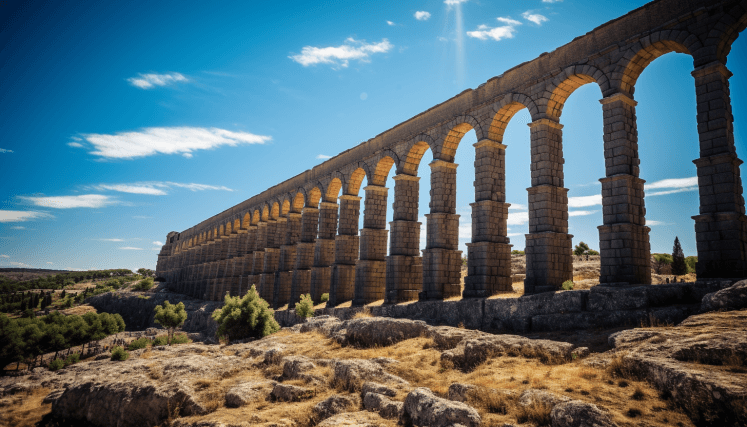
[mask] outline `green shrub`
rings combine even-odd
[[[132,290],[135,291],[146,291],[152,289],[154,285],[154,280],[149,277],[142,280],[136,284],[132,286]]]
[[[54,371],[58,370],[64,367],[65,365],[64,361],[61,359],[54,359],[54,360],[50,362],[48,366],[49,370]]]
[[[573,290],[574,286],[574,284],[572,280],[568,280],[562,283],[562,289],[565,290]]]
[[[152,345],[155,346],[161,346],[166,345],[168,344],[168,340],[166,336],[158,336],[152,341]]]
[[[512,249],[511,254],[521,255],[525,255],[525,251],[517,250],[513,250]]]
[[[65,360],[64,362],[65,366],[71,365],[79,362],[80,360],[80,354],[78,353],[73,353],[69,355],[68,355]]]
[[[231,339],[254,338],[260,338],[278,331],[280,327],[274,318],[274,311],[270,309],[268,303],[259,297],[254,284],[243,297],[230,297],[227,293],[224,305],[221,309],[216,309],[212,316],[219,325],[217,333],[218,337],[227,337]]]
[[[698,261],[698,260],[697,256],[689,256],[685,258],[685,262],[687,266],[687,273],[695,273],[696,269],[696,265]]]
[[[112,349],[111,354],[111,360],[114,361],[123,361],[128,359],[129,355],[129,354],[126,350],[119,346],[116,346]]]
[[[302,294],[299,302],[295,306],[295,310],[296,314],[300,317],[306,318],[314,316],[314,305],[312,300],[310,294]]]
[[[188,337],[186,334],[176,334],[172,339],[171,343],[172,345],[177,344],[184,344],[192,342]]]
[[[127,350],[131,351],[139,349],[145,348],[150,344],[150,340],[144,336],[133,341],[127,346]]]
[[[175,330],[183,325],[188,316],[182,301],[175,305],[171,304],[166,300],[163,305],[159,305],[154,308],[155,315],[154,318],[154,322],[160,324],[168,330],[169,342],[173,337]]]
[[[321,296],[320,302],[321,300],[322,304],[323,302],[327,302],[329,299],[329,293],[323,293]]]

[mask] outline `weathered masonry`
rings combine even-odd
[[[604,117],[604,158],[607,176],[602,177],[603,224],[599,226],[602,283],[619,286],[651,283],[649,232],[645,218],[644,181],[640,179],[634,94],[637,77],[656,58],[672,51],[691,55],[701,156],[696,160],[701,210],[694,216],[698,255],[698,278],[747,277],[747,219],[732,123],[727,56],[736,37],[747,25],[747,0],[657,0],[605,24],[550,53],[516,67],[472,90],[468,90],[329,160],[184,231],[169,233],[158,259],[157,271],[175,291],[206,299],[221,299],[224,294],[241,295],[252,285],[275,307],[296,303],[301,294],[310,293],[317,302],[322,293],[329,293],[331,308],[347,300],[358,306],[382,299],[388,304],[411,300],[440,300],[460,294],[461,253],[458,249],[455,153],[465,132],[476,132],[475,201],[472,205],[472,241],[468,246],[468,272],[462,297],[479,298],[510,290],[510,241],[507,235],[508,205],[505,199],[505,153],[512,142],[502,140],[507,124],[517,112],[527,107],[531,115],[531,186],[528,190],[529,232],[526,236],[527,272],[524,291],[528,294],[553,290],[572,276],[571,237],[568,233],[568,202],[563,173],[562,115],[564,103],[572,92],[586,83],[599,86]],[[430,148],[432,155],[426,250],[419,252],[418,166],[423,155]],[[394,214],[387,230],[385,206],[393,200]],[[388,174],[394,173],[394,189],[384,187]],[[363,204],[363,229],[357,229]]]

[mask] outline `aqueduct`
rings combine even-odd
[[[563,46],[487,81],[475,90],[468,90],[314,167],[184,231],[170,233],[158,257],[157,272],[176,291],[203,299],[221,299],[224,294],[243,295],[252,284],[275,307],[297,302],[301,294],[310,293],[316,302],[325,291],[330,294],[329,307],[350,300],[356,306],[383,299],[387,304],[415,300],[438,300],[459,295],[461,258],[458,243],[455,152],[465,132],[476,131],[475,200],[472,205],[472,238],[468,248],[468,271],[462,297],[480,298],[511,290],[510,240],[507,236],[508,205],[505,198],[505,157],[504,130],[514,115],[525,107],[531,115],[531,186],[528,190],[529,232],[526,236],[527,271],[524,292],[528,294],[553,290],[572,277],[572,236],[568,234],[568,190],[564,187],[561,115],[566,98],[581,85],[597,84],[603,97],[605,175],[602,179],[603,224],[599,226],[602,285],[651,284],[649,232],[645,219],[644,180],[640,180],[634,93],[638,76],[656,58],[672,51],[691,55],[696,94],[700,157],[696,160],[700,206],[694,219],[698,254],[698,278],[730,278],[747,276],[747,224],[738,159],[734,143],[727,62],[731,45],[747,24],[747,0],[657,0],[605,24]],[[429,213],[427,217],[426,249],[419,253],[420,225],[418,221],[419,162],[429,148],[432,152]],[[393,219],[386,228],[387,201],[391,191],[384,186],[390,173],[394,173]],[[361,200],[364,199],[363,228],[358,230]]]

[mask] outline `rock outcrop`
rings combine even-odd
[[[703,312],[719,310],[735,310],[747,308],[747,280],[742,280],[729,287],[716,292],[710,293],[704,296],[701,303],[701,309]]]
[[[404,403],[404,412],[403,417],[406,421],[411,423],[416,426],[443,427],[458,425],[469,427],[476,427],[480,425],[481,421],[481,417],[475,409],[463,403],[440,398],[434,395],[429,389],[420,387],[410,392],[407,396]]]

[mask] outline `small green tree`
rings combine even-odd
[[[300,296],[300,300],[295,306],[295,311],[298,316],[303,318],[314,317],[314,305],[312,300],[310,294],[303,294]]]
[[[685,262],[687,266],[688,270],[688,273],[695,273],[696,269],[697,260],[698,260],[697,256],[689,256],[685,258]]]
[[[677,236],[674,242],[672,257],[672,265],[671,263],[672,274],[676,276],[681,275],[687,274],[687,266],[685,262],[685,257],[679,241]]]
[[[565,290],[573,290],[574,286],[574,284],[572,280],[568,280],[562,283],[562,289]]]
[[[232,339],[240,339],[249,337],[260,338],[271,334],[281,329],[274,317],[274,311],[269,308],[269,304],[258,295],[254,284],[243,297],[232,297],[226,294],[224,306],[214,311],[212,316],[219,325],[217,333],[218,337],[228,337]]]
[[[581,241],[577,246],[576,244],[573,254],[577,256],[588,255],[599,255],[599,252],[596,251],[590,248],[585,242]]]
[[[128,359],[129,357],[129,353],[120,346],[115,346],[111,351],[111,360],[114,361],[123,361]]]
[[[320,300],[321,302],[325,302],[329,301],[329,293],[323,293],[321,296]]]
[[[153,320],[164,327],[168,330],[169,344],[170,342],[175,330],[183,325],[187,318],[187,314],[183,302],[173,305],[168,300],[164,302],[163,306],[159,305],[154,308],[155,315]]]

